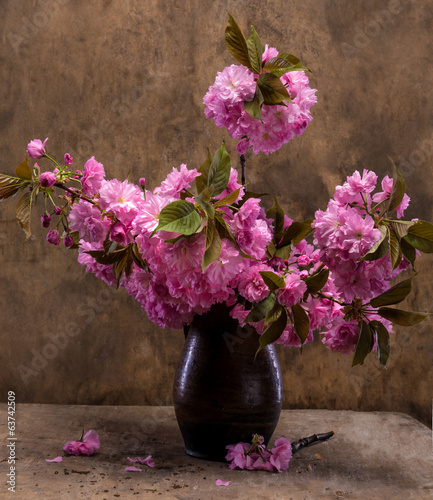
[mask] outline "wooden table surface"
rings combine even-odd
[[[228,499],[274,499],[313,500],[325,498],[336,499],[433,499],[432,433],[430,429],[407,415],[398,413],[313,410],[284,410],[273,438],[283,436],[293,441],[317,433],[334,430],[336,434],[330,441],[302,450],[292,458],[289,469],[282,473],[230,470],[227,464],[194,459],[185,454],[172,407],[84,406],[17,404],[15,416],[16,426],[14,440],[9,439],[7,405],[0,404],[0,425],[2,448],[0,463],[1,484],[0,498],[41,500],[94,498],[99,500],[125,498],[197,500]],[[82,428],[96,430],[100,436],[101,448],[92,456],[64,456],[62,448],[66,441],[79,439]],[[124,468],[132,464],[126,458],[153,455],[155,467],[142,466],[143,472],[125,472]],[[8,491],[9,456],[11,442],[15,443],[15,493]],[[45,459],[63,455],[62,463],[47,463]],[[214,485],[217,479],[232,482],[228,487]]]

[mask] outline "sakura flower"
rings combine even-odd
[[[100,190],[100,205],[102,209],[108,212],[113,212],[118,219],[125,224],[133,223],[132,222],[138,213],[144,202],[143,193],[141,189],[137,186],[128,182],[127,180],[121,182],[116,179],[113,179],[108,181],[102,181],[102,186]]]
[[[302,298],[304,294],[307,289],[307,285],[301,278],[299,274],[292,273],[285,276],[285,286],[279,290],[278,295],[278,300],[280,304],[285,306],[290,307],[294,305]]]
[[[393,185],[393,180],[389,176],[385,176],[382,181],[381,186],[384,192],[375,193],[372,198],[375,203],[379,203],[389,198],[391,194]],[[404,194],[401,203],[397,206],[396,211],[396,216],[400,219],[404,214],[404,212],[409,205],[410,201],[410,197],[405,193]]]
[[[338,352],[346,354],[353,352],[357,344],[360,331],[357,321],[347,321],[340,317],[336,319],[328,329],[324,332],[324,336],[322,342],[327,345],[328,348],[335,352]]]
[[[85,162],[83,176],[81,180],[81,184],[83,188],[84,192],[87,196],[91,196],[97,193],[101,189],[102,183],[105,178],[105,171],[103,165],[95,160],[94,156]]]
[[[45,154],[45,145],[48,139],[47,137],[44,142],[38,139],[31,140],[27,147],[27,151],[26,152],[28,157],[34,159],[42,158]]]
[[[98,434],[94,430],[90,430],[78,441],[69,441],[63,446],[63,450],[70,454],[79,455],[92,455],[96,450],[100,448],[100,443]]]
[[[179,170],[173,167],[172,171],[162,183],[160,187],[155,188],[154,192],[161,196],[173,197],[174,199],[178,199],[182,190],[190,188],[191,184],[197,176],[202,175],[195,169],[188,169],[185,164],[180,164]]]
[[[110,223],[105,217],[103,220],[101,212],[96,206],[81,199],[80,202],[73,205],[69,214],[68,218],[70,225],[70,229],[73,231],[78,231],[80,237],[92,243],[105,239]]]
[[[268,296],[270,291],[264,282],[262,276],[258,273],[261,271],[268,271],[272,270],[269,266],[260,264],[253,266],[248,269],[241,275],[238,286],[239,293],[246,299],[251,302],[258,302]]]
[[[56,175],[52,172],[50,171],[46,171],[48,172],[44,172],[39,175],[38,180],[42,188],[51,188],[57,181]]]

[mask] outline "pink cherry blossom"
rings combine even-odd
[[[53,459],[47,459],[44,461],[51,463],[59,463],[63,461],[63,460],[62,456],[58,456]]]
[[[97,193],[101,189],[102,183],[105,178],[105,172],[104,168],[102,164],[96,161],[94,156],[93,156],[85,163],[84,168],[83,176],[81,180],[81,184],[83,188],[84,192],[87,196],[91,196]]]
[[[70,166],[73,162],[73,158],[69,153],[65,153],[64,156],[64,161],[66,165]]]
[[[51,188],[57,182],[57,178],[55,174],[50,171],[46,171],[48,172],[44,172],[39,175],[38,180],[42,188]]]
[[[94,205],[84,200],[80,200],[80,202],[73,205],[69,214],[68,218],[70,225],[70,229],[73,231],[78,231],[80,237],[91,243],[100,241],[105,239],[110,226],[110,222],[107,218],[103,218],[100,210]]]
[[[81,441],[69,441],[63,446],[63,450],[70,454],[79,455],[91,455],[100,448],[100,443],[98,434],[93,430],[89,430],[83,437]]]
[[[27,147],[27,151],[26,152],[28,157],[34,159],[42,158],[45,154],[45,145],[48,139],[47,137],[44,142],[38,139],[31,140]]]

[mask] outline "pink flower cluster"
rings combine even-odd
[[[205,111],[206,117],[214,120],[217,127],[224,127],[232,137],[239,140],[236,150],[243,155],[250,146],[255,154],[262,152],[266,154],[275,152],[291,139],[302,134],[312,119],[310,112],[311,106],[317,102],[316,90],[309,87],[309,81],[304,71],[288,72],[281,77],[281,81],[286,87],[291,97],[292,103],[288,102],[283,105],[263,105],[261,109],[262,120],[252,118],[244,109],[244,102],[252,101],[257,86],[255,75],[247,68],[241,65],[231,65],[218,73],[214,83],[204,97]],[[263,56],[263,62],[278,55],[277,49],[266,46]]]
[[[387,290],[390,282],[400,273],[409,267],[409,262],[403,258],[398,267],[393,271],[389,254],[379,259],[371,261],[359,260],[382,238],[382,234],[375,224],[376,205],[390,197],[393,181],[387,175],[382,181],[383,192],[372,194],[377,185],[377,176],[373,171],[364,170],[362,176],[357,170],[353,175],[349,176],[344,184],[336,187],[334,197],[329,201],[327,209],[316,211],[315,219],[312,225],[314,229],[314,245],[320,250],[319,259],[330,269],[335,287],[333,296],[348,302],[358,299],[364,303]],[[359,327],[357,322],[344,319],[344,312],[342,308],[324,332],[323,342],[334,351],[348,353],[354,351],[359,335]],[[398,218],[402,216],[410,201],[409,197],[405,194],[402,201],[396,210]],[[371,312],[368,318],[381,321],[390,332],[392,330],[391,323]]]
[[[287,470],[292,454],[290,441],[282,437],[276,439],[274,448],[269,449],[264,446],[264,439],[262,436],[254,435],[251,443],[239,443],[227,446],[228,453],[225,458],[230,462],[230,469],[264,470],[270,472],[274,471],[281,472]]]
[[[70,454],[79,455],[91,455],[100,448],[100,443],[98,434],[94,430],[90,430],[78,441],[69,441],[63,446],[63,450]]]

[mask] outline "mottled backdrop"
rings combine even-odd
[[[197,168],[205,158],[207,146],[214,151],[225,137],[228,149],[234,152],[234,142],[203,115],[202,98],[218,71],[235,62],[225,49],[223,38],[228,8],[246,33],[253,23],[264,42],[298,55],[313,71],[310,84],[318,89],[319,103],[312,108],[314,118],[303,137],[296,139],[271,156],[246,156],[251,190],[276,194],[285,210],[295,219],[312,217],[316,208],[325,208],[334,187],[355,169],[370,168],[382,175],[390,171],[389,155],[394,159],[405,177],[412,202],[408,215],[432,221],[433,95],[433,2],[425,0],[292,0],[259,1],[237,0],[87,0],[3,0],[0,4],[0,171],[11,173],[23,159],[28,140],[49,137],[49,151],[60,158],[66,152],[73,154],[77,167],[94,154],[113,177],[145,177],[150,188],[159,183],[172,167],[184,163]],[[73,253],[46,244],[38,213],[34,213],[33,238],[22,246],[24,237],[14,220],[14,202],[0,205],[0,276],[1,322],[0,399],[5,401],[7,390],[15,390],[19,402],[99,404],[170,404],[173,375],[183,341],[182,332],[162,331],[147,320],[140,308],[124,291],[113,290],[84,271]],[[285,385],[284,405],[288,408],[317,408],[402,411],[430,424],[433,380],[432,360],[433,352],[432,319],[410,329],[398,328],[392,339],[392,350],[388,370],[381,369],[373,355],[363,366],[350,370],[351,358],[331,353],[318,341],[305,347],[302,354],[296,349],[279,349]],[[423,257],[407,309],[433,310],[432,260]]]

